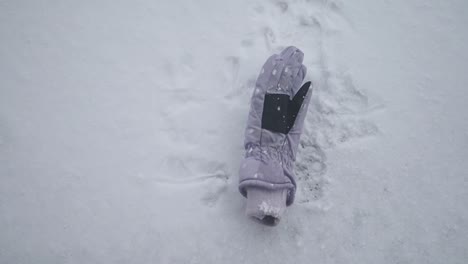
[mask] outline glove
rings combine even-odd
[[[245,135],[244,145],[246,153],[239,172],[239,190],[242,195],[247,198],[246,214],[266,225],[274,225],[278,224],[286,207],[293,204],[296,190],[296,182],[293,167],[306,113],[311,96],[308,92],[311,82],[307,82],[300,87],[306,74],[306,67],[302,64],[304,55],[297,47],[286,47],[280,54],[273,54],[265,63],[256,81],[256,86],[251,99],[251,103]]]

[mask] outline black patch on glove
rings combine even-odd
[[[293,126],[301,107],[307,93],[312,82],[306,82],[299,90],[293,98],[292,100],[289,99],[289,95],[283,94],[265,94],[264,106],[263,110],[262,119],[262,128],[274,132],[285,134],[287,134]]]
[[[290,102],[289,95],[285,94],[270,94],[266,93],[265,96],[263,112],[262,117],[262,128],[274,132],[286,134],[289,131],[288,126],[289,125],[288,118],[288,107]]]

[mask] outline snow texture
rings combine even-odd
[[[260,211],[261,211],[266,215],[272,216],[276,218],[280,216],[279,214],[281,209],[281,208],[273,206],[269,204],[265,201],[263,201],[259,206]]]
[[[468,2],[461,0],[435,1],[310,0],[168,1],[62,1],[2,0],[0,6],[0,263],[359,263],[468,263],[468,112],[465,107],[468,96]],[[244,152],[242,144],[249,103],[257,75],[266,59],[290,44],[304,51],[309,80],[313,81],[313,94],[295,166],[298,182],[296,202],[287,210],[279,225],[273,228],[260,225],[244,216],[245,199],[237,191],[237,174]]]

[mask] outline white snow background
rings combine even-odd
[[[134,1],[0,0],[0,263],[425,263],[468,263],[468,2],[464,0],[396,0],[320,0],[160,1],[140,0]],[[295,45],[304,51],[309,80],[313,81],[313,96],[296,164],[298,183],[297,199],[276,228],[262,226],[244,216],[244,199],[237,191],[238,167],[243,155],[243,136],[250,98],[256,77],[267,57],[289,45]]]

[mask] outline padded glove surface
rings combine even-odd
[[[252,96],[244,144],[246,151],[246,156],[241,166],[239,178],[239,190],[246,197],[246,188],[256,187],[274,190],[288,188],[287,205],[292,204],[296,188],[295,178],[292,169],[307,108],[311,96],[309,92],[310,81],[301,86],[306,73],[306,67],[302,64],[304,55],[298,48],[290,46],[286,48],[279,54],[272,55],[265,63],[257,79],[256,86]]]

